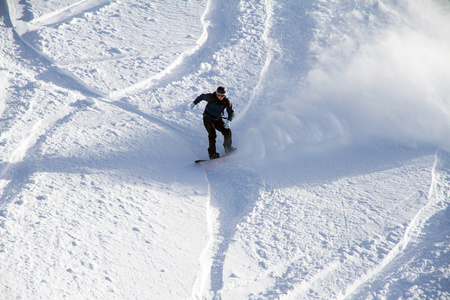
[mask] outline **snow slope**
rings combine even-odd
[[[184,1],[34,0],[25,2],[10,0],[1,2],[0,93],[0,192],[0,299],[445,299],[450,297],[449,152],[450,5],[448,1],[288,1],[188,0]],[[188,104],[199,94],[215,90],[217,85],[226,85],[237,115],[232,127],[237,153],[226,161],[199,168],[193,161],[206,156],[207,142],[200,109],[188,110]]]

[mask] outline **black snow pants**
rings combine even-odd
[[[226,152],[228,153],[231,148],[232,144],[232,134],[230,129],[226,129],[223,119],[220,119],[215,121],[208,118],[204,116],[203,121],[204,125],[208,133],[209,146],[208,151],[209,155],[216,154],[216,129],[223,134],[224,138],[224,142],[223,146],[224,146]]]

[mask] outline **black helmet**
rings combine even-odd
[[[216,91],[216,94],[223,95],[227,94],[226,93],[226,88],[223,86],[219,86]]]

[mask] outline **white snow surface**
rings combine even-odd
[[[0,5],[0,299],[450,299],[450,4],[448,0],[361,0],[355,1],[267,0],[261,1],[163,0],[4,0]],[[231,126],[237,153],[225,160],[199,166],[193,161],[207,156],[207,136],[202,124],[202,103],[192,110],[187,107],[200,93],[212,92],[219,85],[225,85],[237,115]],[[220,135],[217,143],[222,154]]]

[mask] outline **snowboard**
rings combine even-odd
[[[202,164],[200,163],[211,161],[208,159],[199,159],[201,160],[196,160],[195,163],[198,164]]]
[[[213,162],[228,161],[229,157],[233,155],[237,149],[233,148],[233,151],[225,155],[218,158],[212,159],[200,159],[195,161],[195,164],[203,165],[209,164]]]
[[[213,159],[200,159],[195,161],[195,164],[203,165],[205,164],[209,164],[215,162],[226,161],[227,159],[225,158],[229,158],[230,155],[226,155],[221,157]]]

